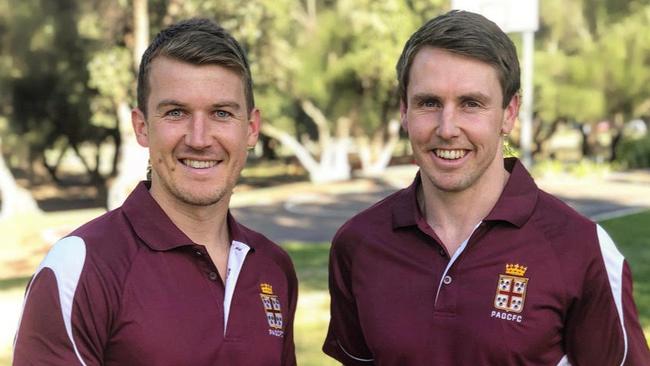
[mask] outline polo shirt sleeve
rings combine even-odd
[[[610,237],[601,227],[597,225],[597,234],[601,256],[591,263],[584,279],[582,295],[570,308],[566,324],[566,351],[571,364],[584,365],[650,365],[650,352],[638,319],[637,310],[633,300],[631,272],[628,265]]]
[[[13,365],[100,365],[103,361],[103,349],[108,337],[108,303],[105,299],[106,291],[95,271],[88,272],[89,263],[86,259],[85,243],[81,238],[72,236],[62,239],[54,245],[35,273],[27,288],[20,324],[15,339]]]
[[[372,355],[365,341],[358,314],[351,281],[352,275],[350,250],[355,240],[346,240],[345,235],[339,233],[334,239],[330,252],[329,275],[329,288],[331,299],[331,317],[328,331],[323,348],[324,352],[345,365],[359,365],[366,366],[375,364]]]
[[[295,270],[289,259],[287,273],[289,293],[289,320],[286,326],[282,355],[282,366],[295,366],[297,362],[295,353],[294,332],[294,327],[295,313],[297,305],[298,287],[298,282]]]

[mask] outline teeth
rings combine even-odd
[[[437,157],[445,159],[453,160],[461,158],[465,156],[465,150],[449,150],[435,149],[434,151]]]
[[[215,166],[218,162],[213,160],[207,161],[197,160],[183,159],[182,162],[185,165],[193,168],[202,169],[209,168]]]

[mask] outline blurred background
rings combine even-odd
[[[223,0],[0,0],[0,229],[3,235],[0,251],[0,365],[9,364],[13,334],[20,312],[23,292],[29,277],[52,243],[78,225],[120,204],[135,183],[144,178],[147,153],[134,142],[129,113],[135,101],[135,81],[139,58],[151,37],[164,27],[181,19],[196,16],[214,18],[247,48],[255,84],[255,98],[263,116],[262,134],[233,197],[234,212],[242,221],[282,244],[294,258],[302,282],[296,334],[299,365],[334,365],[319,353],[328,320],[327,259],[330,237],[344,220],[391,192],[408,184],[416,170],[411,164],[409,141],[400,129],[395,65],[407,38],[427,20],[451,8],[449,0],[250,0],[243,2]],[[539,28],[535,34],[531,145],[532,169],[542,186],[606,227],[630,261],[635,277],[635,294],[646,335],[650,333],[650,172],[650,0],[543,0],[539,2]],[[520,155],[520,133],[517,129],[509,138],[507,149],[510,155]],[[513,32],[510,36],[521,51],[522,35]]]

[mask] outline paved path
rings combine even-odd
[[[244,223],[266,235],[276,242],[293,241],[329,242],[336,231],[347,219],[393,192],[410,184],[416,171],[415,166],[400,166],[390,168],[382,177],[374,179],[359,179],[352,182],[318,185],[300,183],[236,194],[233,198],[234,214]],[[577,210],[596,221],[636,212],[650,208],[650,170],[619,173],[612,173],[605,177],[595,177],[580,179],[560,175],[538,179],[537,182],[540,187],[562,199]]]

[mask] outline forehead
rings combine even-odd
[[[453,92],[458,93],[481,92],[487,95],[502,95],[497,69],[491,65],[478,59],[454,53],[443,49],[431,47],[424,47],[418,51],[413,60],[409,73],[408,95],[418,92]]]
[[[196,65],[168,57],[162,56],[156,58],[151,62],[148,81],[150,89],[149,98],[149,103],[162,99],[174,99],[182,101],[186,99],[206,100],[221,99],[245,100],[243,78],[236,72],[228,68],[216,64]]]

